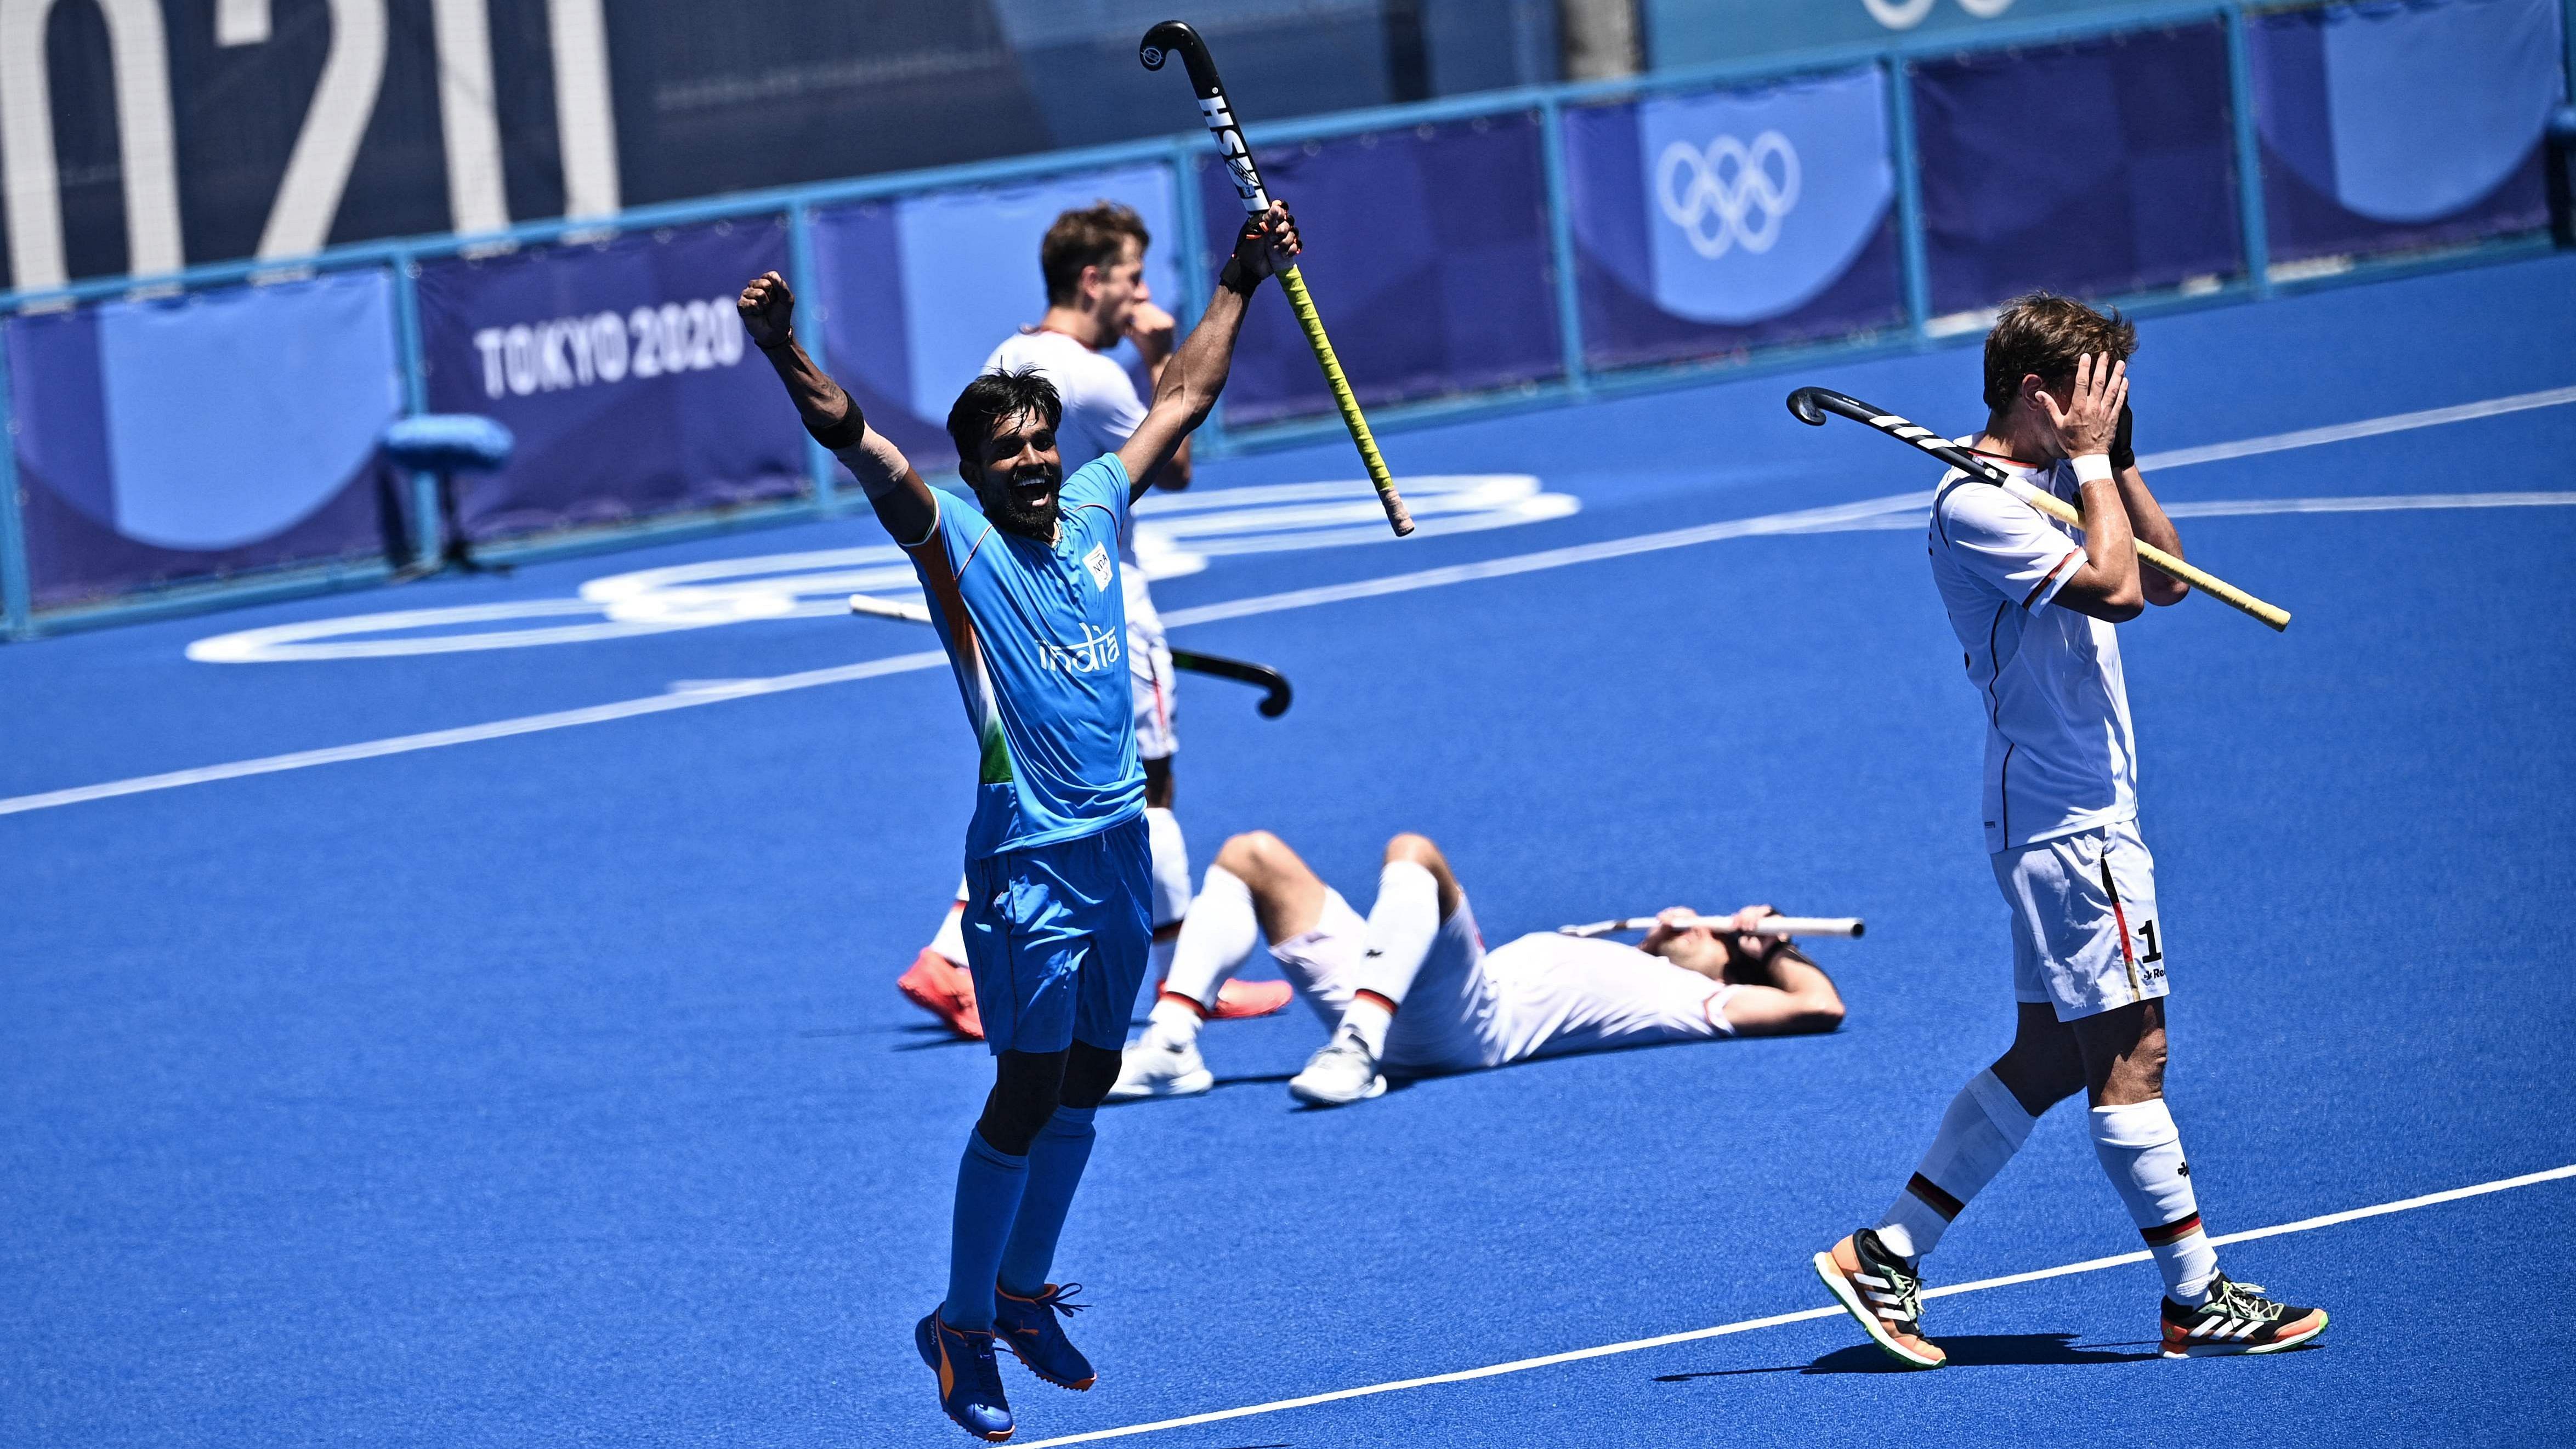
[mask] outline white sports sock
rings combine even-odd
[[[1150,979],[1167,981],[1179,938],[1176,928],[1188,911],[1190,898],[1188,853],[1185,838],[1172,811],[1159,806],[1146,809],[1151,855],[1151,923],[1154,933],[1149,945]]]
[[[1441,923],[1437,881],[1429,869],[1411,860],[1389,861],[1382,870],[1378,894],[1367,919],[1363,958],[1353,980],[1354,990],[1373,992],[1392,1007],[1400,1007],[1438,935]]]
[[[2036,1121],[1989,1069],[1976,1075],[1953,1100],[1917,1170],[1875,1231],[1887,1249],[1913,1261],[1930,1252],[1963,1207],[1988,1185],[2025,1142]]]
[[[967,882],[961,877],[954,904],[942,920],[930,944],[930,949],[955,965],[962,967],[968,964],[961,926],[962,909],[968,898]]]
[[[1369,1050],[1373,1058],[1383,1058],[1387,1035],[1392,1023],[1392,1014],[1384,1002],[1369,994],[1356,995],[1345,1011],[1337,1029],[1355,1035]]]
[[[1205,1011],[1213,1009],[1220,986],[1243,964],[1259,943],[1259,923],[1252,896],[1245,882],[1221,865],[1209,866],[1200,894],[1189,905],[1162,990],[1168,995],[1158,999],[1149,1016],[1157,1026],[1168,1025],[1178,1041],[1193,1040]],[[1199,1003],[1198,1013],[1167,998],[1173,994]]]
[[[2164,1278],[2166,1295],[2179,1304],[2196,1307],[2207,1301],[2209,1287],[2217,1272],[2216,1254],[2201,1223],[2178,1132],[2166,1103],[2161,1098],[2129,1105],[2093,1107],[2088,1118],[2097,1156],[2144,1238]]]
[[[1189,859],[1185,838],[1172,810],[1151,806],[1145,811],[1151,855],[1151,925],[1158,928],[1181,922],[1191,907]]]

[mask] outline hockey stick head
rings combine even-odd
[[[1148,71],[1159,71],[1171,54],[1179,54],[1196,91],[1201,98],[1214,98],[1222,93],[1221,83],[1205,44],[1188,23],[1170,19],[1152,26],[1140,42],[1139,59]]]
[[[1823,426],[1828,414],[1838,414],[1857,421],[1870,422],[1877,415],[1875,410],[1857,400],[1828,388],[1808,386],[1796,389],[1788,395],[1787,406],[1794,416],[1811,426]]]

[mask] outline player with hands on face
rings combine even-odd
[[[2139,567],[2133,539],[2181,556],[2180,541],[2135,462],[2127,403],[2133,326],[2043,292],[2018,299],[2002,311],[1984,347],[1987,428],[1966,444],[2024,482],[2081,509],[2078,534],[1998,487],[1953,469],[1935,492],[1928,533],[1933,574],[1987,722],[1982,819],[1993,873],[2010,912],[2017,1021],[2013,1044],[1954,1098],[1913,1175],[1877,1224],[1848,1235],[1813,1260],[1826,1286],[1883,1351],[1913,1367],[1940,1367],[1947,1355],[1920,1332],[1921,1264],[1951,1223],[2017,1152],[2041,1114],[2081,1091],[2095,1152],[2165,1281],[2160,1315],[2164,1356],[2273,1352],[2309,1341],[2327,1325],[2325,1311],[2281,1304],[2219,1272],[2164,1091],[2168,980],[2152,859],[2136,824],[2135,745],[2116,625],[2183,598],[2188,586]]]
[[[1056,1244],[1094,1143],[1093,1112],[1117,1077],[1128,1014],[1147,964],[1150,888],[1143,777],[1131,721],[1117,537],[1134,499],[1209,412],[1225,382],[1250,293],[1301,250],[1291,214],[1277,204],[1242,228],[1204,316],[1163,368],[1151,406],[1124,444],[1066,476],[1057,448],[1059,396],[1035,371],[979,376],[961,393],[947,423],[977,508],[935,492],[795,339],[792,290],[775,272],[751,280],[737,300],[745,330],[771,361],[808,431],[850,469],[883,527],[912,558],[976,736],[980,786],[964,849],[972,897],[962,924],[996,1082],[964,1146],[955,1186],[947,1295],[916,1327],[915,1347],[937,1374],[941,1410],[977,1437],[998,1442],[1015,1427],[995,1359],[997,1339],[1037,1375],[1070,1388],[1089,1388],[1095,1373],[1059,1326],[1071,1287],[1050,1281]]]

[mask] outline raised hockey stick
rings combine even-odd
[[[1788,409],[1802,422],[1821,427],[1828,413],[1850,418],[1913,446],[1972,477],[2000,487],[2029,506],[2061,522],[2081,528],[2081,513],[2060,499],[2011,476],[1992,463],[1914,423],[1834,391],[1819,387],[1800,387],[1788,395]],[[2291,613],[2234,586],[2140,539],[2134,545],[2141,561],[2245,613],[2278,632],[2286,629]]]
[[[1261,688],[1265,694],[1256,706],[1257,712],[1268,719],[1284,714],[1293,702],[1293,689],[1281,672],[1259,664],[1191,651],[1172,650],[1172,658],[1175,669],[1227,679]],[[927,605],[853,594],[846,604],[853,615],[896,619],[925,625],[932,621]]]
[[[1147,70],[1160,70],[1171,53],[1181,56],[1199,101],[1205,123],[1215,139],[1248,215],[1266,211],[1271,203],[1204,42],[1187,23],[1174,20],[1152,26],[1140,44],[1139,58]],[[1278,272],[1279,281],[1327,381],[1328,387],[1397,536],[1409,535],[1415,529],[1332,346],[1297,266],[1291,264]]]

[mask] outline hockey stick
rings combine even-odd
[[[1256,705],[1257,712],[1268,719],[1284,714],[1294,699],[1290,682],[1278,671],[1259,664],[1195,652],[1174,650],[1171,656],[1175,669],[1223,678],[1261,688],[1265,695]],[[927,624],[932,621],[927,605],[854,594],[848,597],[847,606],[852,614]]]
[[[1731,917],[1695,918],[1684,927],[1703,925],[1728,934],[1748,934],[1767,937],[1832,936],[1855,938],[1863,936],[1866,924],[1859,918],[1807,918],[1775,915],[1761,919],[1749,933],[1736,930]],[[1594,938],[1627,931],[1647,930],[1658,924],[1656,917],[1646,916],[1559,927],[1557,933],[1578,938]]]
[[[1147,70],[1160,71],[1170,53],[1180,54],[1198,99],[1205,123],[1214,138],[1248,214],[1258,215],[1271,204],[1204,42],[1186,22],[1166,21],[1151,27],[1140,44],[1139,58]],[[1331,393],[1396,534],[1401,538],[1415,529],[1327,335],[1297,266],[1291,264],[1278,272],[1279,281],[1325,377]]]
[[[2034,509],[2064,523],[2081,528],[2081,513],[2060,499],[2015,478],[1988,461],[1911,422],[1834,391],[1819,387],[1800,387],[1788,395],[1787,404],[1794,416],[1813,426],[1822,426],[1828,412],[1855,420],[1913,446],[1972,477],[1999,486]],[[2141,540],[2134,544],[2141,561],[2253,617],[2277,632],[2285,630],[2291,614]]]

